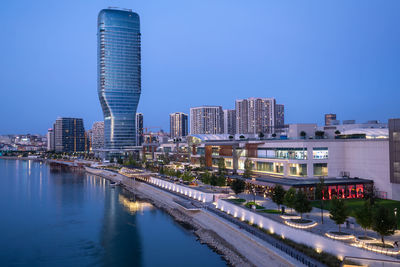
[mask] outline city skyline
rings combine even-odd
[[[209,266],[295,266],[400,265],[400,110],[398,106],[400,78],[400,21],[397,13],[400,3],[390,0],[383,3],[361,0],[334,2],[314,0],[306,2],[207,0],[192,2],[177,0],[133,3],[125,0],[86,2],[40,0],[40,4],[22,0],[0,9],[3,56],[0,65],[0,167],[5,183],[0,196],[7,215],[0,222],[2,232],[0,260],[7,266],[58,265]]]
[[[388,2],[384,5],[376,3],[365,3],[361,6],[354,3],[346,3],[336,6],[314,2],[304,5],[256,2],[250,5],[223,2],[218,4],[207,2],[190,5],[174,0],[167,5],[179,7],[174,10],[174,16],[163,13],[147,4],[120,1],[117,5],[128,8],[140,14],[143,23],[143,96],[137,112],[144,112],[148,125],[160,125],[168,131],[168,114],[177,110],[188,114],[190,107],[206,105],[220,105],[225,109],[233,109],[235,100],[252,97],[273,97],[285,105],[285,119],[287,123],[316,122],[322,125],[325,113],[335,113],[340,120],[353,119],[359,122],[375,119],[385,122],[390,118],[399,116],[397,105],[399,78],[396,71],[400,68],[398,46],[400,42],[399,27],[395,11],[399,4],[395,2]],[[98,11],[111,5],[105,1],[94,4],[79,4],[80,10],[69,23],[78,27],[66,27],[65,19],[76,6],[74,2],[46,6],[46,1],[34,4],[22,1],[8,4],[0,11],[6,27],[1,30],[7,41],[1,44],[2,51],[8,51],[0,64],[2,85],[1,96],[3,100],[0,110],[3,114],[14,114],[2,118],[0,134],[24,133],[28,132],[45,134],[55,117],[83,117],[87,128],[94,122],[102,119],[101,109],[96,98],[96,26],[95,22]],[[239,43],[234,28],[242,32],[248,49]],[[210,21],[200,23],[200,18],[207,9]],[[25,45],[32,36],[39,37],[26,49]],[[171,34],[165,33],[164,24],[175,31]],[[11,15],[16,8],[20,13],[19,19]],[[203,93],[193,97],[187,90]],[[202,33],[207,33],[207,40],[201,40]],[[47,107],[37,108],[44,101]],[[205,48],[199,54],[193,53],[201,48]],[[339,14],[343,21],[335,20]],[[30,22],[35,27],[26,27]],[[164,101],[172,95],[171,101]],[[56,12],[48,12],[51,7]],[[235,52],[235,62],[231,59]],[[181,39],[182,34],[189,38]],[[56,19],[55,13],[62,17]]]

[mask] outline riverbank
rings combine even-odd
[[[45,159],[41,158],[29,157],[23,157],[7,156],[0,156],[0,159],[13,160],[30,160],[42,162],[45,162]]]
[[[173,200],[179,198],[172,194],[145,183],[139,182],[132,184],[123,183],[123,176],[110,171],[91,169],[87,169],[88,173],[100,176],[114,182],[121,182],[123,187],[137,195],[140,198],[148,201],[158,208],[164,211],[174,218],[174,220],[187,228],[192,230],[200,242],[207,245],[222,256],[230,265],[235,266],[299,266],[299,263],[288,260],[264,242],[248,235],[247,233],[243,233],[238,227],[213,214],[204,210],[196,211],[186,211]]]

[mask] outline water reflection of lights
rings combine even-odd
[[[28,174],[30,177],[31,173],[31,160],[28,160]]]
[[[129,213],[133,214],[139,211],[142,212],[145,210],[151,209],[154,207],[149,203],[147,202],[133,201],[127,198],[122,195],[119,195],[119,202],[127,209]]]

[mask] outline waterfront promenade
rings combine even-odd
[[[174,200],[180,197],[174,194],[142,182],[135,182],[135,184],[130,184],[124,183],[124,176],[108,170],[98,170],[88,169],[89,173],[95,174],[113,181],[123,183],[127,189],[153,202],[156,206],[165,210],[179,222],[190,226],[194,228],[195,234],[199,237],[200,241],[205,243],[212,247],[224,256],[225,260],[235,266],[300,266],[302,265],[274,248],[266,242],[244,231],[237,226],[207,210],[203,209],[194,212],[186,211],[178,204]]]

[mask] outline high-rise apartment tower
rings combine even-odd
[[[224,133],[227,134],[233,135],[236,134],[236,110],[225,109],[227,110],[223,110],[224,114]]]
[[[236,132],[239,134],[257,134],[261,132],[264,133],[273,133],[275,129],[276,118],[275,110],[276,102],[274,98],[247,98],[249,99],[236,100],[235,106],[236,112]]]
[[[55,152],[81,152],[85,151],[85,131],[83,121],[83,119],[79,118],[58,118],[54,125],[55,147]]]
[[[94,150],[99,149],[103,149],[104,147],[104,122],[100,121],[101,122],[94,122],[92,126],[92,132],[91,141],[92,149]]]
[[[203,106],[199,107],[190,108],[190,134],[223,134],[224,128],[223,111],[221,106]]]
[[[170,137],[172,138],[186,136],[188,135],[188,115],[184,113],[180,112],[170,113]]]

